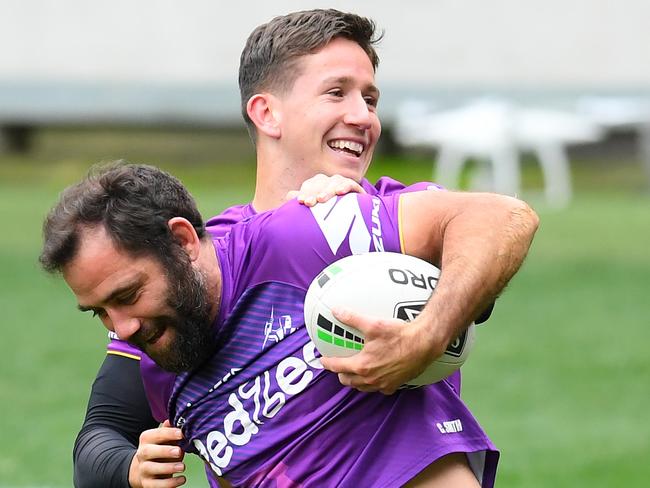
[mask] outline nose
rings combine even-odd
[[[140,320],[125,313],[118,309],[108,309],[106,310],[108,321],[107,326],[116,333],[121,340],[127,341],[140,329],[141,325]]]
[[[372,114],[363,96],[360,94],[357,96],[349,97],[348,101],[348,105],[343,119],[345,124],[355,126],[361,130],[369,130],[372,125]]]

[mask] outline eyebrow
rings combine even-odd
[[[142,285],[142,281],[141,276],[138,276],[136,280],[120,287],[111,292],[110,295],[103,300],[100,300],[100,303],[109,303],[115,299],[115,298],[132,291]],[[87,306],[78,304],[77,309],[83,312],[92,311],[96,310],[102,307],[92,306]]]
[[[323,80],[322,84],[325,85],[335,83],[346,85],[352,84],[353,80],[351,77],[345,76],[341,76],[339,77],[331,77]],[[368,91],[372,92],[375,96],[379,97],[380,91],[378,87],[374,84],[370,84],[365,87],[362,91]]]

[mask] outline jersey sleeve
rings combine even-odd
[[[222,237],[229,232],[232,226],[256,214],[253,208],[250,204],[229,207],[217,216],[212,217],[206,221],[206,228],[210,235],[214,238]]]

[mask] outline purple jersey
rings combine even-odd
[[[293,201],[274,211],[256,215],[231,228],[227,236],[213,239],[222,274],[221,307],[214,326],[219,350],[198,370],[177,376],[169,404],[169,418],[185,432],[181,448],[200,455],[216,476],[223,476],[236,486],[276,487],[323,486],[401,486],[439,458],[453,452],[466,452],[472,469],[484,486],[493,487],[498,453],[447,379],[419,389],[401,390],[389,397],[379,393],[363,393],[341,385],[336,375],[324,370],[304,325],[303,301],[310,281],[332,262],[347,255],[381,250],[401,252],[399,225],[399,195],[385,197],[350,194],[309,209]]]
[[[140,369],[144,387],[154,419],[161,422],[167,419],[167,405],[174,381],[176,375],[163,370],[157,365],[145,354],[137,348],[121,340],[115,334],[110,333],[107,353],[124,356],[140,361]],[[231,226],[256,214],[251,204],[230,207],[220,214],[208,220],[206,224],[210,229],[211,235],[215,237],[224,235],[230,230]],[[389,195],[397,192],[414,191],[429,189],[442,189],[438,185],[428,182],[422,182],[407,186],[389,177],[381,177],[374,186],[366,180],[362,180],[361,185],[368,195]],[[456,372],[449,380],[456,390],[460,393],[460,373]]]

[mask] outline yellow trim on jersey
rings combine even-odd
[[[403,237],[402,224],[403,220],[402,211],[402,200],[403,194],[400,193],[398,203],[398,229],[400,248],[400,253],[405,253],[405,249]]]
[[[123,352],[110,350],[107,350],[107,354],[111,354],[125,357],[136,360],[140,361],[142,357],[131,354]]]

